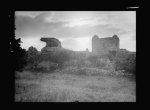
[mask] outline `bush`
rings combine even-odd
[[[95,66],[99,68],[107,69],[111,70],[109,69],[114,69],[114,63],[115,57],[113,55],[109,54],[100,56],[94,55],[90,55],[87,59],[87,61],[90,61],[89,65],[91,66]]]
[[[126,62],[125,69],[127,72],[134,73],[135,75],[136,71],[136,55],[135,54],[131,54],[127,57]]]
[[[84,65],[87,67],[93,67],[94,66],[90,61],[86,60],[85,59]]]
[[[80,59],[79,61],[78,59],[77,66],[79,68],[81,68],[85,66],[85,60],[84,59]]]
[[[29,48],[27,52],[27,62],[30,67],[30,69],[34,69],[33,70],[37,68],[37,65],[41,62],[41,58],[40,54],[37,50],[37,49],[32,46],[30,47]]]
[[[43,61],[47,61],[52,62],[58,64],[59,69],[60,69],[67,63],[65,62],[70,62],[72,57],[72,51],[67,50],[63,49],[62,50],[58,50],[47,52],[43,54],[44,53],[41,54],[42,60]]]
[[[95,55],[91,55],[87,57],[87,60],[94,64],[95,64],[99,57],[100,56]]]
[[[59,64],[48,61],[42,61],[42,62],[38,64],[37,68],[42,68],[42,70],[49,71],[53,71],[57,69],[58,69],[58,65]]]
[[[71,57],[70,53],[66,51],[58,51],[54,57],[54,62],[58,64],[60,68],[64,65],[62,64],[68,61],[70,61]]]
[[[101,58],[97,60],[96,63],[97,68],[98,67],[102,67],[102,68],[107,66],[107,64],[106,59],[103,59]]]
[[[63,67],[65,67],[72,66],[77,67],[78,63],[79,60],[69,60],[71,61],[67,61],[63,63]]]
[[[115,69],[118,70],[126,70],[124,71],[129,72],[135,74],[136,64],[136,54],[132,52],[125,51],[121,51],[117,53],[117,55],[115,59]]]
[[[114,63],[112,62],[107,58],[99,58],[96,63],[96,67],[109,70],[114,70]]]
[[[111,61],[114,61],[115,59],[116,53],[115,55],[110,53],[105,56]]]

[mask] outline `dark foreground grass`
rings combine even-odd
[[[136,100],[136,92],[135,88],[136,84],[134,80],[130,78],[126,77],[117,76],[109,75],[85,75],[73,74],[69,74],[69,72],[65,73],[65,71],[61,72],[55,72],[50,74],[38,73],[33,73],[28,71],[24,71],[16,74],[15,88],[15,101],[18,102],[71,102],[75,101],[82,102],[135,102]]]

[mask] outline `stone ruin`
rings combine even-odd
[[[92,39],[92,53],[98,55],[103,55],[111,53],[115,54],[117,51],[118,49],[119,51],[119,39],[117,35],[111,36],[113,37],[100,38],[96,35],[94,35]]]
[[[44,39],[44,37],[40,39],[41,41],[46,42],[46,47],[61,47],[61,43],[58,39],[54,38],[49,38],[45,37]]]
[[[94,35],[92,39],[92,54],[99,55],[105,55],[111,53],[113,53],[115,55],[116,53],[119,49],[119,39],[117,35],[111,36],[113,37],[100,38],[96,35]],[[40,40],[46,43],[46,46],[40,50],[42,51],[40,52],[50,51],[48,52],[52,51],[56,51],[64,49],[61,45],[61,43],[58,39],[54,38],[42,37]],[[89,54],[89,50],[87,48],[86,51],[85,51],[87,55]]]
[[[44,51],[52,51],[57,49],[61,49],[62,48],[61,43],[58,39],[54,38],[42,37],[40,40],[46,43],[46,46],[40,50],[43,52]]]

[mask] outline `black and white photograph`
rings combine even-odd
[[[136,102],[136,15],[136,11],[129,11],[14,11],[14,17],[15,37],[11,43],[11,55],[15,56],[13,68],[15,69],[15,84],[14,101],[17,102]]]

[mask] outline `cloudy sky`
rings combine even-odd
[[[97,35],[101,38],[107,37],[111,37],[115,34],[119,36],[120,42],[120,48],[123,48],[132,51],[136,51],[136,12],[134,11],[16,11],[15,14],[15,25],[16,29],[15,32],[16,38],[21,38],[22,43],[21,46],[26,49],[28,49],[28,47],[33,46],[40,50],[46,45],[45,43],[40,41],[41,36],[42,37],[54,37],[60,40],[62,44],[63,47],[69,49],[77,51],[81,51],[86,49],[87,47],[91,52],[91,42],[92,36]]]

